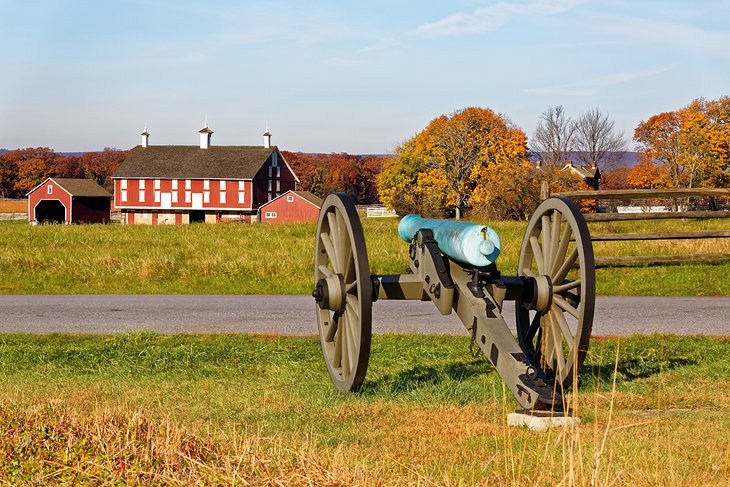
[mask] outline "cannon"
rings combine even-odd
[[[502,275],[495,264],[502,244],[495,231],[487,226],[457,221],[430,220],[413,215],[404,217],[399,226],[399,234],[409,244],[409,261],[405,274],[371,275],[362,227],[354,205],[345,193],[334,193],[325,198],[318,220],[314,250],[314,299],[321,346],[329,376],[338,391],[359,392],[365,379],[370,355],[372,303],[378,300],[431,300],[442,315],[456,312],[471,337],[470,350],[476,356],[482,351],[525,411],[568,412],[563,393],[575,380],[588,350],[595,304],[595,271],[593,250],[588,228],[578,208],[567,198],[554,197],[544,200],[530,218],[522,241],[516,276]],[[509,326],[502,315],[503,302],[515,301],[514,329]]]

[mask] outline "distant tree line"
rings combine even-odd
[[[50,148],[40,147],[20,149],[0,155],[0,196],[4,198],[24,198],[26,193],[49,177],[78,178],[85,178],[92,179],[111,192],[112,188],[111,176],[125,158],[128,152],[110,148],[106,148],[99,152],[88,152],[78,156],[58,154]]]
[[[362,155],[351,155],[346,153],[314,154],[299,152],[281,151],[300,180],[298,189],[308,191],[322,198],[333,192],[346,192],[356,204],[373,204],[378,202],[377,176],[381,171],[383,162],[388,156]]]

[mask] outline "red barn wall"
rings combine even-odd
[[[260,213],[261,222],[275,223],[282,222],[291,222],[314,221],[318,219],[320,208],[319,208],[303,198],[293,193],[283,195],[274,201],[261,206]],[[276,212],[276,218],[266,217],[266,212]],[[288,201],[288,196],[293,196],[293,202]]]
[[[35,222],[35,208],[37,204],[44,200],[57,200],[62,203],[66,210],[65,221],[69,222],[71,218],[71,195],[51,180],[49,180],[32,191],[28,196],[29,211],[28,212],[30,222]],[[52,187],[52,193],[48,195],[48,186]]]
[[[243,210],[252,208],[252,200],[251,181],[242,181],[244,198],[242,203],[239,203],[239,180],[224,180],[224,187],[221,191],[220,180],[208,180],[208,189],[205,189],[205,180],[199,179],[188,180],[182,179],[177,180],[177,189],[173,190],[173,179],[159,179],[159,188],[155,188],[155,179],[114,179],[114,195],[115,207],[120,208],[160,209],[168,210],[183,209],[193,209],[193,194],[200,194],[202,201],[202,209]],[[163,194],[168,194],[177,196],[177,202],[171,201],[169,208],[162,208]],[[186,203],[186,195],[189,191],[191,200]],[[126,191],[126,200],[122,200],[122,191]],[[144,202],[140,198],[140,191],[144,193]],[[126,189],[122,188],[122,182],[126,180]],[[186,181],[190,181],[190,188],[186,188]],[[208,196],[208,202],[204,201],[206,192]],[[157,193],[159,193],[159,200],[155,202]],[[142,180],[145,188],[140,188]],[[222,193],[225,197],[221,198]]]

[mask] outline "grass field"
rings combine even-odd
[[[0,222],[0,292],[5,294],[104,293],[302,294],[311,292],[314,224],[245,225],[236,224],[169,226],[73,225],[46,225],[33,227],[23,222]],[[616,295],[730,295],[730,261],[716,263],[648,266],[598,269],[598,294]],[[401,273],[407,262],[407,245],[398,238],[396,230],[397,221],[392,219],[364,219],[364,224],[372,273]],[[596,242],[596,255],[640,255],[706,252],[730,252],[730,239],[638,242]],[[634,231],[638,232],[713,229],[726,229],[728,221],[697,221],[634,222],[592,225],[592,231],[598,233]],[[525,224],[520,222],[498,222],[493,225],[502,238],[504,250],[497,263],[504,274],[514,274]]]
[[[583,423],[572,429],[536,432],[506,427],[506,414],[518,407],[486,360],[469,357],[467,337],[388,335],[374,337],[370,371],[361,395],[337,395],[328,381],[317,338],[258,337],[243,335],[164,336],[144,333],[112,336],[0,335],[0,483],[17,484],[79,483],[186,484],[355,485],[435,484],[444,485],[727,485],[730,449],[730,340],[717,338],[650,336],[594,340],[575,403]]]

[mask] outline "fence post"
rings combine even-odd
[[[541,180],[540,199],[544,200],[550,197],[550,194],[549,185],[547,181],[543,180],[542,182]]]

